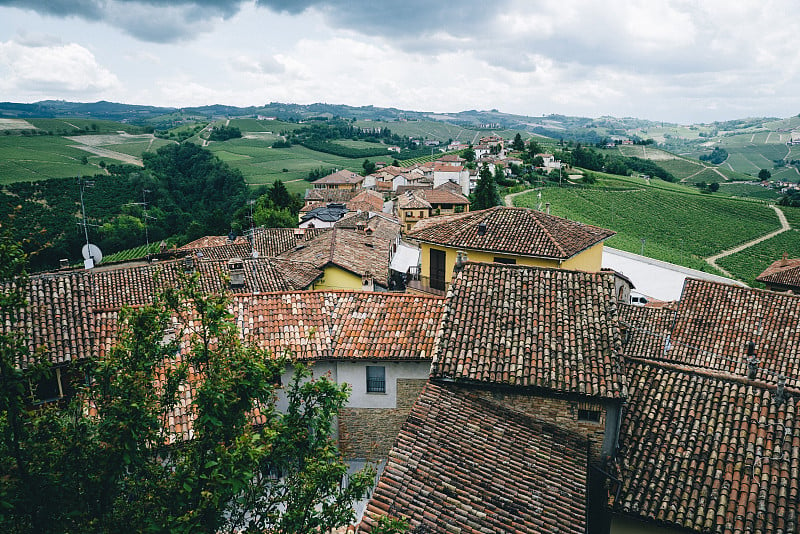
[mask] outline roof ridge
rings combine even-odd
[[[534,219],[534,223],[546,234],[550,241],[561,254],[563,256],[567,256],[566,251],[548,229],[541,221],[538,215],[534,215],[532,218]],[[530,210],[530,214],[535,214],[542,213],[535,210]],[[550,214],[545,214],[548,216]]]
[[[776,388],[775,385],[769,383],[762,380],[750,380],[745,376],[688,364],[679,364],[664,360],[653,359],[623,355],[623,357],[627,360],[667,370],[682,372],[710,379],[717,379],[754,387],[768,391]],[[784,390],[796,395],[800,395],[800,389],[786,385]]]

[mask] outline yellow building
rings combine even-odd
[[[536,210],[498,206],[485,210],[420,220],[406,237],[419,243],[421,248],[421,268],[415,279],[409,284],[409,288],[427,292],[442,292],[446,290],[457,262],[491,262],[557,268],[595,272],[601,269],[603,241],[614,235],[613,231],[550,215]]]

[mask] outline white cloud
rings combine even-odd
[[[64,94],[77,95],[83,98],[89,98],[120,87],[120,82],[116,75],[98,63],[92,53],[84,47],[74,43],[50,46],[25,46],[13,41],[0,43],[0,66],[4,73],[1,84],[5,91],[21,93],[40,98],[55,98]]]

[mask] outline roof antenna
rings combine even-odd
[[[748,343],[747,354],[747,372],[749,380],[755,380],[758,369],[758,365],[759,361],[755,355],[755,343],[751,341]]]

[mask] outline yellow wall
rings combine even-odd
[[[362,290],[362,281],[361,277],[335,266],[329,266],[324,268],[324,273],[323,278],[314,284],[313,289],[323,289],[334,290],[345,289]]]
[[[557,260],[514,255],[510,254],[496,254],[491,252],[463,249],[467,254],[467,260],[477,262],[493,262],[496,257],[509,258],[514,258],[517,265],[569,269],[596,272],[601,269],[603,243],[601,242],[592,247],[570,258],[559,265]],[[430,277],[430,249],[443,250],[446,254],[446,271],[445,282],[450,282],[457,257],[457,249],[421,243],[422,276]]]

